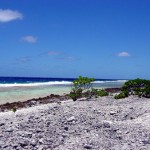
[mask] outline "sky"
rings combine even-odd
[[[41,77],[66,77],[71,78],[78,77],[79,75],[103,79],[126,79],[143,78],[150,79],[150,0],[0,0],[0,76]]]

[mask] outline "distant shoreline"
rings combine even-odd
[[[2,104],[0,106],[0,112],[3,112],[12,110],[14,108],[18,109],[31,107],[36,106],[41,104],[56,103],[61,103],[61,101],[68,100],[71,98],[67,95],[69,94],[60,95],[56,94],[51,94],[51,95],[44,97],[35,98],[24,101],[10,102],[12,103],[6,102],[8,103]],[[106,88],[105,90],[108,92],[112,93],[116,93],[120,91],[122,89],[120,88]]]
[[[0,77],[0,104],[11,103],[19,101],[26,101],[34,98],[38,99],[40,97],[44,97],[51,94],[56,94],[62,95],[67,94],[70,92],[73,85],[73,80],[75,79],[67,78],[25,78],[17,77],[19,78],[9,77],[3,77],[5,78]],[[96,79],[92,86],[97,89],[108,88],[120,88],[124,84],[126,80],[106,79]]]

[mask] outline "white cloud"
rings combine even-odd
[[[117,54],[117,56],[122,57],[127,57],[132,56],[127,52],[121,52]]]
[[[37,38],[33,36],[29,35],[29,36],[22,37],[22,39],[20,40],[30,43],[36,43],[37,42]]]
[[[2,23],[7,22],[19,19],[19,20],[23,19],[23,16],[20,12],[11,10],[9,9],[7,9],[3,10],[5,9],[0,9],[0,22],[4,22]]]

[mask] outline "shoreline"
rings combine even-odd
[[[72,99],[68,96],[68,94],[61,95],[55,94],[50,94],[49,96],[36,98],[31,99],[24,101],[10,102],[12,103],[6,102],[8,103],[2,104],[0,106],[0,112],[4,112],[12,110],[14,108],[18,109],[31,107],[43,104],[54,103],[61,103],[61,101]],[[106,88],[105,90],[110,93],[116,93],[120,91],[122,89],[120,88]]]

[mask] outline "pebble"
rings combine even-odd
[[[84,148],[87,149],[92,149],[92,146],[90,145],[84,145]]]
[[[64,130],[68,131],[68,127],[64,127]]]
[[[67,122],[70,122],[75,121],[75,117],[73,116],[69,118],[68,117]]]
[[[37,141],[34,139],[33,138],[30,142],[30,145],[35,146],[37,145]]]
[[[8,128],[4,131],[7,132],[13,132],[13,129],[12,128]]]
[[[104,128],[110,128],[110,126],[111,126],[113,122],[111,121],[103,121],[103,124]]]
[[[24,147],[28,145],[29,141],[28,141],[25,139],[19,139],[19,142],[18,142],[22,148],[23,147]]]
[[[0,125],[1,126],[5,125],[5,123],[1,122]]]
[[[110,111],[110,115],[113,115],[117,113],[114,111]]]

